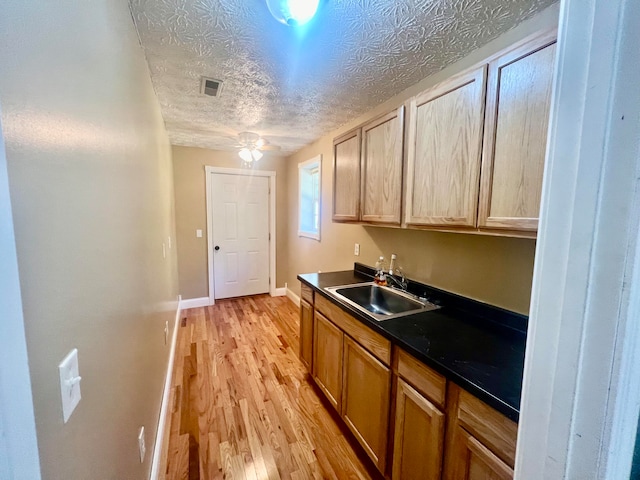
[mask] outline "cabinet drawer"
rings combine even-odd
[[[301,298],[305,300],[310,304],[313,305],[314,303],[314,292],[312,288],[307,285],[303,283],[301,283]]]
[[[477,439],[510,467],[514,467],[517,433],[517,424],[484,403],[469,393],[455,386],[458,391],[458,401],[456,417],[458,424]]]
[[[401,349],[396,347],[395,352],[394,366],[397,374],[409,383],[428,399],[440,408],[444,408],[446,392],[446,378],[425,365]]]
[[[350,315],[345,312],[339,307],[321,295],[318,295],[315,303],[315,308],[323,314],[342,330],[359,343],[387,366],[390,365],[391,355],[391,342],[372,330]]]

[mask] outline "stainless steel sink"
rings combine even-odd
[[[430,311],[441,307],[422,300],[408,293],[388,287],[383,287],[371,282],[358,284],[330,287],[324,289],[340,300],[358,309],[372,318],[378,321],[400,317],[420,312]]]

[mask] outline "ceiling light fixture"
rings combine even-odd
[[[263,156],[263,155],[259,150],[255,149],[250,149],[245,147],[245,148],[240,149],[239,154],[240,158],[246,163],[250,163],[259,161]]]
[[[275,19],[284,24],[291,26],[300,26],[305,24],[311,20],[317,11],[319,0],[266,0],[269,10]]]

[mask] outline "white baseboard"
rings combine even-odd
[[[201,298],[183,299],[181,302],[181,308],[184,310],[191,308],[196,308],[200,307],[209,306],[210,302],[209,297],[199,297]]]
[[[297,306],[300,306],[300,297],[294,292],[290,289],[287,288],[286,291],[286,296],[292,300]]]
[[[183,301],[179,295],[170,349],[169,357],[162,398],[161,407],[157,429],[155,441],[152,454],[152,462],[151,467],[150,480],[158,480],[159,476],[159,471],[162,454],[162,448],[164,440],[164,432],[167,419],[167,411],[169,407],[172,375],[174,363],[178,331]]]
[[[287,295],[287,288],[285,287],[281,287],[283,288],[275,288],[271,296],[283,296]]]

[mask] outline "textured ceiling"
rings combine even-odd
[[[319,12],[311,23],[299,31],[278,23],[270,14],[263,0],[130,0],[132,9],[171,141],[175,144],[220,149],[235,148],[238,133],[248,130],[257,132],[286,153],[292,152],[358,116],[429,75],[435,73],[555,2],[551,0],[321,0]],[[201,75],[224,81],[221,97],[215,99],[199,94]]]

